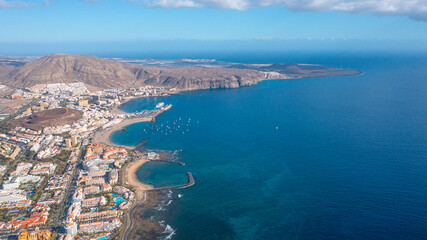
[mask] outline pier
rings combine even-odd
[[[138,149],[149,140],[147,139],[145,140],[144,140],[138,143],[134,148],[134,150],[137,150]]]
[[[187,172],[188,182],[185,184],[175,186],[167,187],[153,188],[155,189],[145,190],[148,191],[158,191],[165,190],[180,189],[189,187],[195,184],[195,182],[193,176],[191,172]]]
[[[170,109],[170,108],[174,105],[170,104],[165,107],[157,111],[158,112],[154,114],[151,119],[151,123],[154,124],[155,124],[156,121],[155,118],[162,113]]]

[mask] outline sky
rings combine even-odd
[[[188,48],[193,47],[206,48],[237,47],[241,46],[262,48],[264,46],[271,48],[283,46],[294,47],[316,46],[320,48],[335,46],[360,46],[400,48],[427,48],[427,0],[85,0],[0,0],[0,54],[22,54],[26,51],[43,52],[63,50],[63,52],[94,48],[98,49],[107,48],[122,49],[130,48],[143,45],[147,48]]]

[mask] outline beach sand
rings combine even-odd
[[[123,182],[125,185],[129,185],[133,187],[136,199],[135,204],[131,208],[129,212],[126,216],[125,221],[124,231],[120,237],[121,240],[132,239],[139,239],[135,234],[136,229],[144,229],[144,231],[151,233],[152,236],[158,235],[160,227],[158,223],[149,219],[141,218],[138,213],[144,210],[149,206],[152,207],[153,201],[157,200],[151,195],[147,194],[147,190],[153,189],[152,185],[145,184],[139,181],[136,176],[136,172],[140,166],[141,166],[150,160],[140,159],[129,163],[122,171],[124,172],[123,177]],[[143,227],[140,226],[142,222],[144,222]],[[130,238],[129,235],[134,237]],[[155,239],[154,237],[149,239]]]
[[[136,176],[136,171],[137,171],[139,167],[148,162],[149,162],[149,160],[144,159],[135,161],[129,163],[124,171],[123,180],[123,181],[126,185],[130,185],[134,187],[135,191],[135,195],[138,202],[144,199],[144,191],[147,190],[153,189],[153,186],[146,184],[143,183],[138,180]]]
[[[116,146],[123,147],[122,145],[118,145],[111,142],[110,139],[111,134],[116,131],[120,130],[129,125],[140,122],[147,122],[152,120],[152,118],[150,117],[144,117],[142,118],[132,118],[126,119],[119,123],[111,127],[104,130],[99,131],[94,134],[93,141],[99,143],[103,143],[103,144]]]

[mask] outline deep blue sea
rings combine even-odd
[[[173,104],[173,108],[158,117],[156,124],[140,123],[129,126],[127,131],[115,132],[111,138],[114,143],[131,145],[148,138],[145,147],[172,151],[181,150],[178,154],[180,160],[186,163],[185,167],[172,164],[148,163],[137,172],[140,179],[157,187],[185,183],[185,171],[193,172],[196,184],[190,188],[174,191],[183,195],[167,207],[166,222],[176,230],[173,239],[185,240],[196,239],[371,239],[427,239],[427,54],[397,53],[305,53],[285,55],[242,54],[228,55],[219,60],[239,62],[279,63],[296,62],[348,67],[363,71],[364,75],[341,77],[265,81],[255,86],[236,89],[198,90],[163,98],[136,99],[124,105],[122,109],[130,112],[151,108],[158,102]]]

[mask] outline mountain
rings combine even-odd
[[[124,88],[137,87],[147,85],[174,87],[181,89],[216,88],[221,88],[238,87],[244,85],[254,84],[264,78],[264,74],[257,71],[244,69],[234,69],[207,67],[147,67],[136,64],[122,63],[104,59],[89,55],[73,55],[56,53],[51,55],[45,56],[32,62],[27,63],[23,66],[10,71],[1,82],[4,84],[17,87],[30,87],[38,84],[84,82],[87,85],[103,89],[114,88]]]
[[[0,79],[6,77],[11,71],[15,69],[15,67],[13,66],[2,63],[0,63]]]
[[[19,67],[15,67],[3,64],[0,65],[0,83],[14,87],[30,87],[38,84],[82,82],[90,89],[127,88],[139,87],[147,85],[170,87],[178,88],[182,90],[216,88],[232,88],[249,85],[253,85],[265,79],[279,79],[344,75],[353,75],[361,73],[355,70],[317,65],[285,64],[231,64],[220,66],[216,65],[190,66],[161,67],[155,66],[145,66],[138,64],[109,60],[90,55],[74,55],[56,53],[38,59]]]
[[[101,88],[114,88],[134,84],[136,80],[133,74],[121,64],[89,55],[78,55],[58,54],[58,53],[42,57],[32,62],[27,63],[23,66],[15,69],[8,74],[3,82],[7,85],[11,85],[19,87],[29,87],[37,84],[62,83],[83,82],[89,85]]]

